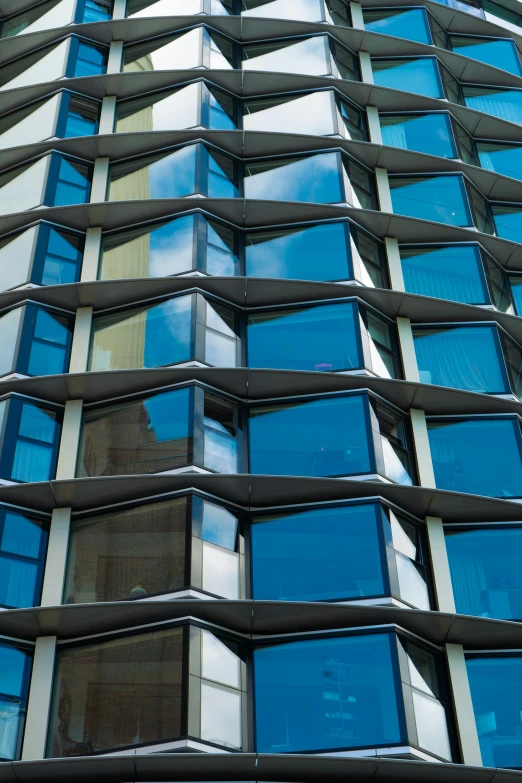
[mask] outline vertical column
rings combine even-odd
[[[382,145],[382,135],[379,117],[379,113],[377,107],[373,106],[367,106],[366,109],[368,125],[369,138],[372,143]]]
[[[114,0],[113,13],[112,17],[114,20],[119,19],[124,19],[126,14],[126,0]]]
[[[419,478],[419,482],[421,486],[434,488],[436,486],[427,427],[425,414],[423,410],[415,409],[411,409],[410,414]]]
[[[398,242],[396,238],[392,237],[385,237],[384,241],[388,264],[388,268],[391,288],[397,291],[405,291],[405,286],[400,255]]]
[[[41,603],[42,606],[57,606],[62,603],[70,530],[71,508],[58,508],[53,511],[50,528],[47,557],[44,575]]]
[[[442,612],[452,613],[456,612],[448,558],[442,520],[437,517],[428,516],[426,519],[426,528],[432,564],[432,570],[438,610]]]
[[[353,29],[363,30],[365,29],[361,3],[357,2],[351,2],[350,7],[352,26]]]
[[[107,96],[103,98],[100,116],[99,129],[98,133],[101,135],[106,134],[113,134],[116,112],[116,96]]]
[[[56,480],[64,480],[74,478],[76,465],[81,426],[83,400],[73,400],[66,402],[65,406],[61,440],[60,445],[56,475]]]
[[[90,202],[95,203],[105,201],[106,196],[109,170],[109,157],[104,157],[95,159],[91,191]]]
[[[25,760],[33,760],[45,758],[45,748],[49,713],[51,701],[56,647],[56,636],[38,637],[36,642],[30,687],[21,758]]]
[[[81,276],[81,282],[93,281],[97,279],[102,237],[102,231],[101,227],[87,228],[85,242],[84,253]]]
[[[370,84],[374,84],[373,73],[371,62],[370,54],[365,51],[359,51],[359,57],[361,76],[361,81]]]
[[[69,373],[82,373],[87,371],[90,343],[93,309],[92,307],[82,307],[77,309],[71,349],[71,356],[69,369]]]
[[[420,382],[420,379],[416,357],[410,318],[398,317],[396,320],[397,328],[405,379],[412,382]]]
[[[107,74],[119,73],[121,71],[123,55],[123,41],[113,41],[110,46],[107,67]]]
[[[451,683],[451,687],[463,763],[469,765],[482,766],[482,759],[471,694],[464,653],[462,645],[456,644],[446,644],[446,654]]]
[[[393,209],[389,182],[387,170],[380,167],[376,167],[375,170],[376,183],[380,210],[389,213],[393,213]]]

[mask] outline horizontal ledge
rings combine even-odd
[[[65,783],[73,779],[78,783],[91,783],[93,777],[112,783],[131,783],[199,781],[256,781],[298,783],[344,783],[348,780],[358,783],[399,783],[424,781],[430,783],[512,783],[522,780],[522,772],[514,770],[473,767],[457,764],[440,764],[410,760],[379,758],[343,758],[319,755],[231,753],[179,753],[175,754],[151,753],[129,756],[103,755],[88,757],[0,763],[0,783]]]

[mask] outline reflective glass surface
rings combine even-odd
[[[28,693],[32,664],[32,656],[29,651],[6,644],[0,644],[0,758],[4,760],[13,760],[20,757],[23,725],[27,704]]]
[[[522,712],[520,708],[520,695],[522,688],[522,658],[518,656],[469,657],[466,662],[483,765],[493,767],[522,768]]]
[[[73,71],[70,75],[76,78],[81,77],[93,76],[105,73],[106,67],[106,55],[104,51],[86,43],[80,42],[77,51],[72,67]]]
[[[259,474],[329,476],[355,475],[372,472],[374,462],[370,432],[368,428],[368,400],[363,394],[336,398],[316,399],[311,401],[260,407],[251,409],[249,422],[250,430],[250,460],[251,472]]]
[[[395,680],[391,636],[387,634],[375,634],[299,641],[257,649],[254,653],[254,674],[256,749],[262,753],[274,753],[329,750],[339,748],[392,746],[403,742],[402,721],[402,710],[399,706]]]
[[[512,241],[518,243],[522,243],[522,206],[516,205],[503,206],[494,204],[492,208],[496,231],[498,236]]]
[[[518,76],[522,75],[522,69],[517,48],[513,40],[508,40],[489,38],[485,38],[478,36],[469,37],[457,35],[450,35],[451,48],[457,53],[478,60],[482,62],[507,71]]]
[[[67,96],[67,102],[64,108],[64,112],[65,127],[63,131],[64,138],[92,135],[98,132],[98,126],[99,104],[74,96]]]
[[[441,113],[427,114],[381,115],[380,119],[383,144],[447,158],[454,158],[458,157],[452,130],[449,114],[442,112]]]
[[[427,44],[433,43],[428,21],[428,16],[425,8],[413,8],[411,9],[374,10],[367,9],[363,10],[364,25],[366,30]]]
[[[504,364],[498,333],[495,326],[480,326],[476,325],[451,328],[413,328],[414,344],[421,382],[463,389],[470,391],[494,394],[507,394],[511,391]]]
[[[446,544],[456,607],[459,613],[478,616],[520,621],[522,617],[522,578],[520,572],[520,559],[522,555],[522,528],[518,526],[507,526],[454,528],[448,525],[445,529]]]
[[[516,124],[522,123],[522,90],[509,89],[503,90],[501,88],[489,87],[477,87],[463,86],[463,92],[465,105],[480,112],[487,113]]]
[[[79,276],[79,269],[83,256],[83,243],[78,235],[70,234],[48,226],[48,231],[43,233],[43,237],[37,248],[35,260],[40,270],[38,275],[34,281],[46,285],[54,285],[75,282]]]
[[[35,606],[39,603],[43,569],[43,563],[47,542],[47,528],[40,520],[9,510],[1,509],[0,514],[0,605],[9,608],[22,608]]]
[[[428,422],[428,431],[437,487],[443,489],[502,498],[520,497],[522,493],[521,435],[517,419],[506,417],[447,420],[432,420]]]
[[[426,57],[421,59],[390,59],[372,58],[372,67],[375,84],[399,90],[407,90],[433,98],[445,98],[437,60],[433,57]]]
[[[338,203],[346,200],[341,180],[339,156],[335,153],[323,153],[303,158],[287,159],[277,163],[246,164],[245,170],[245,198],[326,203]]]
[[[522,178],[522,146],[513,146],[490,143],[480,142],[477,145],[477,150],[482,167],[506,176],[521,180]]]
[[[449,246],[400,247],[401,262],[406,291],[413,293],[473,304],[485,304],[490,302],[479,249],[477,245],[447,245]]]
[[[92,168],[89,166],[61,156],[54,156],[50,177],[56,178],[53,184],[53,194],[50,198],[50,206],[63,206],[80,203],[86,203],[89,199],[91,186]]]
[[[416,177],[397,177],[393,176],[389,178],[393,208],[395,213],[456,226],[473,226],[472,220],[463,178],[459,176],[443,176]]]

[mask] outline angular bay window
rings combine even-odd
[[[511,655],[495,655],[485,656],[475,655],[467,657],[466,663],[483,766],[520,769],[522,765],[522,713],[520,709],[520,693],[522,686],[522,657],[516,654]]]
[[[314,154],[306,157],[282,158],[245,164],[245,173],[244,188],[246,198],[323,203],[346,204],[357,208],[376,209],[376,201],[374,177],[370,171],[344,153],[339,151]]]
[[[500,416],[455,417],[450,419],[434,417],[428,420],[428,432],[437,488],[448,490],[508,499],[522,497],[522,441],[519,418],[510,415]]]
[[[0,479],[7,483],[16,482],[30,482],[47,481],[54,478],[56,467],[59,442],[61,431],[62,409],[16,395],[12,395],[0,401]]]
[[[493,203],[492,210],[496,233],[500,237],[518,243],[522,243],[522,205],[518,204],[503,205]]]
[[[446,525],[445,530],[445,539],[457,612],[470,615],[518,621],[522,620],[522,579],[520,575],[520,558],[522,554],[522,528],[519,524],[505,525],[462,526]]]
[[[63,27],[70,24],[77,24],[106,21],[112,17],[112,3],[107,0],[77,0],[72,3],[68,0],[46,0],[21,12],[8,17],[2,21],[0,29],[0,38],[5,38],[17,35],[37,32],[49,29]]]
[[[80,269],[83,256],[84,237],[81,235],[63,230],[50,224],[40,222],[23,231],[14,233],[0,239],[0,286],[2,290],[8,290],[29,284],[33,286],[58,284],[75,282],[79,279]],[[13,256],[17,258],[17,264],[12,263]]]
[[[465,105],[480,112],[493,115],[501,119],[517,124],[522,124],[522,90],[512,89],[502,89],[498,87],[489,86],[463,85],[462,89]]]
[[[513,39],[491,38],[480,36],[449,35],[450,49],[459,54],[475,59],[518,76],[522,76],[522,69],[519,51]]]
[[[224,507],[203,499],[195,494],[185,496],[128,506],[102,514],[73,516],[63,602],[69,604],[144,599],[157,596],[182,597],[210,594],[231,599],[241,598],[240,563],[244,556],[238,518]]]
[[[491,305],[503,312],[513,312],[513,303],[508,279],[503,269],[478,244],[457,244],[449,245],[400,246],[401,264],[406,291],[413,293],[466,303],[480,305]]]
[[[453,102],[458,102],[459,92],[458,84],[452,74],[433,55],[420,58],[397,58],[389,59],[373,57],[371,61],[374,80],[376,85],[404,91],[408,88],[418,94],[434,98],[446,98]]]
[[[79,476],[126,475],[145,473],[176,473],[193,466],[214,472],[229,473],[242,473],[240,414],[237,403],[205,391],[196,385],[153,394],[146,398],[126,400],[101,407],[87,407],[84,416],[77,472]]]
[[[261,647],[254,651],[254,678],[256,749],[262,753],[303,752],[325,752],[359,749],[375,753],[376,749],[410,746],[410,754],[415,748],[446,760],[452,759],[446,714],[449,707],[439,654],[395,634],[379,632],[311,638]]]
[[[317,92],[264,99],[249,100],[244,102],[243,129],[248,130],[333,136],[368,141],[368,136],[364,111],[340,96],[333,90],[322,90]]]
[[[454,120],[448,112],[437,112],[428,114],[409,113],[405,114],[380,114],[381,133],[384,143],[391,146],[451,159],[460,158],[465,162],[480,166],[474,140],[461,125]]]
[[[476,146],[481,166],[487,169],[511,178],[522,180],[522,145],[515,145],[501,144],[486,142],[478,142]]]
[[[304,601],[350,601],[384,605],[395,600],[418,608],[429,609],[430,605],[424,561],[424,539],[419,524],[378,503],[368,502],[301,510],[292,508],[273,514],[253,517],[251,529],[251,565],[253,598],[259,600]]]
[[[319,35],[308,38],[279,40],[280,41],[248,45],[242,47],[242,62],[241,67],[246,70],[293,73],[318,76],[330,76],[347,80],[360,81],[359,67],[356,55],[328,35]]]
[[[216,366],[234,367],[241,362],[237,315],[230,309],[199,294],[188,294],[109,315],[95,315],[92,330],[91,349],[88,369],[94,371],[169,366],[194,362]]]
[[[52,152],[30,162],[0,173],[0,214],[9,214],[43,206],[47,207],[86,203],[89,199],[92,177],[92,165],[80,160]]]
[[[23,375],[36,376],[65,373],[68,369],[74,319],[71,314],[42,307],[29,303],[21,307],[16,307],[0,315],[0,376]]]
[[[397,377],[399,363],[393,324],[386,319],[354,302],[343,302],[303,307],[285,308],[267,311],[257,311],[248,315],[247,328],[248,367],[317,371],[322,372],[362,370],[384,377]]]
[[[227,276],[237,275],[240,271],[239,242],[237,233],[231,228],[219,222],[196,213],[153,224],[145,224],[126,231],[104,233],[98,278],[105,279],[159,277],[197,273],[206,275]]]
[[[439,222],[454,226],[475,227],[480,231],[493,234],[493,225],[490,206],[482,194],[461,174],[447,174],[445,175],[416,175],[409,177],[398,175],[390,175],[389,181],[394,212],[412,217]]]
[[[351,26],[351,19],[349,4],[341,0],[300,0],[297,4],[291,0],[242,0],[241,7],[241,16],[248,17],[278,19],[289,19],[295,21],[330,24],[334,25]]]
[[[368,394],[353,394],[292,401],[254,407],[249,412],[250,471],[256,474],[311,476],[348,476],[391,481],[406,485],[412,485],[412,470],[404,418],[400,412],[383,405]]]
[[[107,50],[75,36],[70,36],[55,44],[42,48],[0,67],[0,90],[12,89],[56,80],[65,77],[71,78],[98,75],[106,72]]]
[[[23,732],[32,667],[33,654],[31,649],[3,642],[0,646],[0,665],[2,672],[2,677],[0,685],[0,760],[5,761],[20,759]]]
[[[364,28],[369,31],[393,36],[430,45],[434,43],[430,28],[428,13],[425,8],[411,8],[375,9],[365,8],[363,12]]]
[[[521,381],[522,355],[521,348],[496,324],[481,325],[483,324],[454,326],[440,325],[427,327],[417,326],[413,327],[413,334],[418,367],[421,382],[464,389],[471,391],[492,394],[520,396],[522,385]]]
[[[133,72],[200,68],[221,69],[230,69],[234,67],[237,60],[237,44],[221,35],[200,26],[189,31],[173,35],[150,39],[142,43],[124,46],[123,53],[122,68],[123,72]],[[189,13],[184,5],[182,13]]]
[[[131,17],[146,18],[166,16],[187,15],[225,15],[237,13],[235,0],[185,0],[180,5],[179,0],[127,0],[126,9],[126,16]]]
[[[230,95],[199,80],[183,87],[166,91],[153,93],[117,102],[117,115],[115,132],[119,133],[203,128],[225,130],[233,130],[239,128],[237,101]]]
[[[239,196],[237,165],[233,159],[201,143],[194,143],[172,151],[132,159],[126,162],[111,165],[109,171],[109,184],[107,200],[111,201],[154,198],[169,199],[180,198],[197,195],[212,198],[235,198]]]
[[[247,233],[245,250],[247,275],[253,277],[269,277],[287,279],[304,279],[320,281],[355,279],[370,287],[389,287],[381,243],[346,220],[302,227],[290,227],[278,230]]]

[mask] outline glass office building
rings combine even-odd
[[[8,780],[119,783],[263,783],[365,780],[499,783],[522,780],[522,18],[515,0],[152,0],[1,0],[0,5],[0,770]]]

